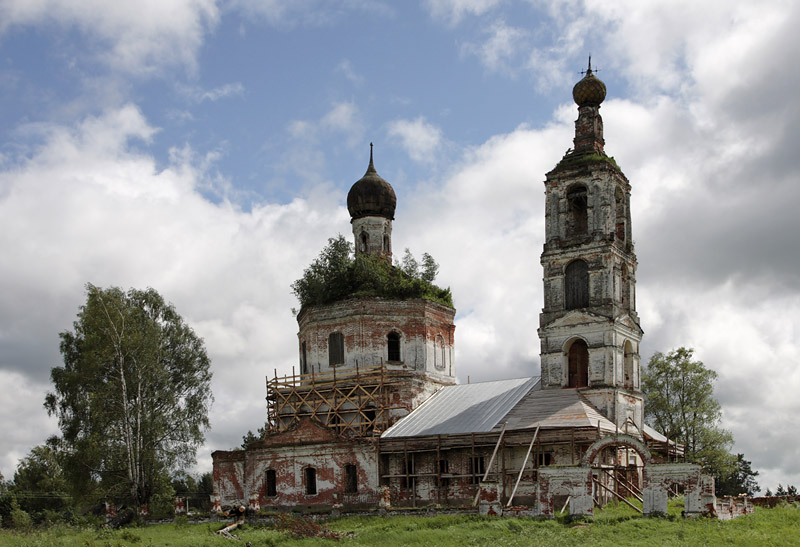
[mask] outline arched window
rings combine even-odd
[[[304,477],[305,495],[316,495],[317,493],[316,469],[312,467],[308,467],[304,469]]]
[[[586,262],[582,260],[575,260],[568,265],[565,272],[565,306],[567,310],[589,307],[589,281],[588,266]]]
[[[385,233],[383,237],[383,250],[387,253],[391,253],[391,239],[388,234],[389,233]]]
[[[357,468],[355,464],[346,464],[344,467],[344,477],[345,493],[357,493],[358,489]]]
[[[328,345],[329,353],[329,366],[344,364],[345,360],[344,357],[344,337],[342,333],[334,332],[329,335]]]
[[[307,361],[307,346],[306,341],[302,341],[302,349],[301,370],[301,374],[309,374],[308,368]]]
[[[277,496],[276,470],[272,469],[268,469],[265,476],[266,482],[266,496],[271,497]]]
[[[586,234],[588,233],[588,207],[587,190],[585,186],[581,185],[574,185],[567,192],[568,211],[567,224],[567,237]]]
[[[446,349],[444,339],[441,335],[437,335],[435,339],[434,350],[434,364],[436,369],[443,370],[446,365]]]
[[[588,386],[588,367],[589,357],[587,344],[582,340],[576,340],[570,347],[568,353],[568,387],[575,388],[584,387]]]
[[[369,237],[367,233],[363,231],[360,235],[360,251],[363,252],[368,252]]]
[[[400,344],[400,335],[396,332],[390,332],[387,337],[388,358],[386,359],[389,361],[401,361]]]
[[[634,363],[634,354],[632,345],[630,341],[626,341],[624,345],[624,387],[633,389],[635,386]]]

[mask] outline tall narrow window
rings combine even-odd
[[[624,343],[624,387],[629,388],[635,388],[634,379],[633,347],[629,340]]]
[[[307,355],[307,346],[305,340],[302,343],[302,351],[301,370],[301,374],[308,374]]]
[[[621,189],[617,186],[615,193],[616,215],[616,239],[624,242],[626,238],[626,220],[627,222],[625,211],[625,196]]]
[[[440,487],[444,488],[448,488],[450,484],[450,477],[442,477],[443,475],[447,475],[450,473],[449,468],[449,461],[446,459],[440,459],[438,462],[439,477],[440,483]]]
[[[585,186],[577,185],[570,188],[567,193],[568,210],[567,225],[567,236],[583,235],[588,233],[588,207],[587,190]]]
[[[312,467],[306,467],[304,471],[305,495],[316,495],[317,493],[316,473],[316,469]]]
[[[584,308],[589,306],[589,281],[588,264],[582,260],[575,260],[568,265],[565,272],[565,306],[567,310]]]
[[[266,471],[266,496],[273,497],[277,495],[276,472],[273,468]]]
[[[368,408],[363,410],[361,414],[361,429],[362,433],[367,433],[375,431],[376,419],[376,410],[373,408]]]
[[[369,241],[369,237],[367,233],[363,231],[360,235],[360,249],[358,249],[362,252],[367,252],[368,250]]]
[[[485,466],[485,461],[484,456],[476,456],[469,459],[469,466],[470,482],[473,484],[478,484],[482,479],[486,471]]]
[[[589,359],[588,352],[588,348],[586,344],[583,340],[576,340],[570,347],[568,354],[568,387],[576,388],[588,386],[588,363]]]
[[[400,346],[400,335],[396,332],[390,332],[387,337],[388,357],[388,361],[401,361]]]
[[[357,478],[357,469],[356,465],[352,464],[348,464],[344,466],[344,477],[345,493],[357,493],[358,489]]]
[[[630,286],[629,271],[626,265],[623,263],[621,270],[621,295],[622,305],[623,309],[628,310],[630,309]]]
[[[333,366],[345,363],[344,354],[344,337],[342,333],[335,332],[330,334],[328,343],[329,355],[329,366]]]
[[[413,460],[413,454],[402,460],[401,472],[403,476],[400,480],[400,484],[401,488],[406,489],[415,490],[416,483],[414,459]]]
[[[445,369],[446,365],[446,349],[444,339],[441,335],[437,335],[434,342],[434,364],[435,368],[441,370]]]
[[[383,249],[386,253],[390,253],[391,251],[391,240],[388,234],[384,234],[383,239]]]

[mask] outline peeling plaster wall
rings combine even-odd
[[[667,510],[668,489],[673,485],[679,485],[684,488],[685,516],[695,516],[713,512],[716,505],[713,477],[702,474],[700,466],[695,464],[687,464],[675,463],[673,464],[659,464],[645,466],[643,471],[644,483],[643,493],[644,503],[644,514],[666,514]]]
[[[562,507],[556,507],[556,502],[569,497],[569,505],[570,515],[584,515],[591,516],[593,512],[591,473],[590,468],[580,466],[576,467],[572,466],[568,467],[554,466],[546,468],[540,468],[537,492],[537,501],[536,514],[543,516],[551,517]]]
[[[357,363],[359,367],[375,367],[385,363],[403,365],[408,369],[423,374],[436,381],[449,384],[455,382],[454,343],[454,309],[432,302],[420,299],[410,300],[397,300],[372,297],[351,299],[327,305],[304,308],[298,316],[299,332],[300,371],[303,372],[303,342],[306,343],[306,360],[309,373],[312,366],[316,372],[330,370],[328,344],[330,334],[336,332],[344,334],[345,350],[345,363],[337,365],[337,369],[355,369]],[[400,362],[388,362],[387,336],[391,331],[400,334]]]
[[[345,441],[301,444],[299,439],[298,444],[257,448],[240,451],[214,453],[214,482],[215,492],[222,506],[245,504],[252,510],[269,509],[336,507],[376,507],[378,502],[378,461],[376,448],[372,442]],[[357,490],[354,494],[345,491],[345,465],[355,465]],[[309,467],[316,469],[316,494],[309,494],[306,490],[304,470]],[[268,496],[266,474],[269,469],[276,471],[276,496]],[[236,465],[225,465],[235,459]]]

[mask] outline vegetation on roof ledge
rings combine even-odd
[[[327,245],[320,254],[304,271],[303,276],[291,285],[292,291],[299,301],[302,309],[310,305],[321,305],[356,297],[372,296],[396,299],[424,299],[454,308],[450,287],[443,289],[433,284],[438,271],[438,265],[428,253],[423,254],[421,266],[407,248],[401,263],[392,264],[383,257],[360,253],[354,257],[352,245],[340,234],[337,238],[330,238]]]
[[[607,163],[617,169],[620,169],[613,157],[602,154],[576,154],[572,152],[565,155],[560,162],[556,165],[555,169],[562,168],[575,168],[590,163],[595,163],[600,162]]]

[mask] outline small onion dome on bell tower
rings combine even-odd
[[[606,87],[604,83],[593,74],[591,67],[591,56],[589,60],[588,68],[583,79],[582,79],[573,87],[573,97],[574,101],[579,107],[586,106],[598,106],[602,103],[606,96]]]
[[[370,159],[368,168],[364,176],[351,187],[347,197],[347,206],[352,220],[370,216],[376,216],[385,218],[393,221],[396,207],[396,196],[392,186],[377,173],[373,163],[372,143],[370,143]]]

